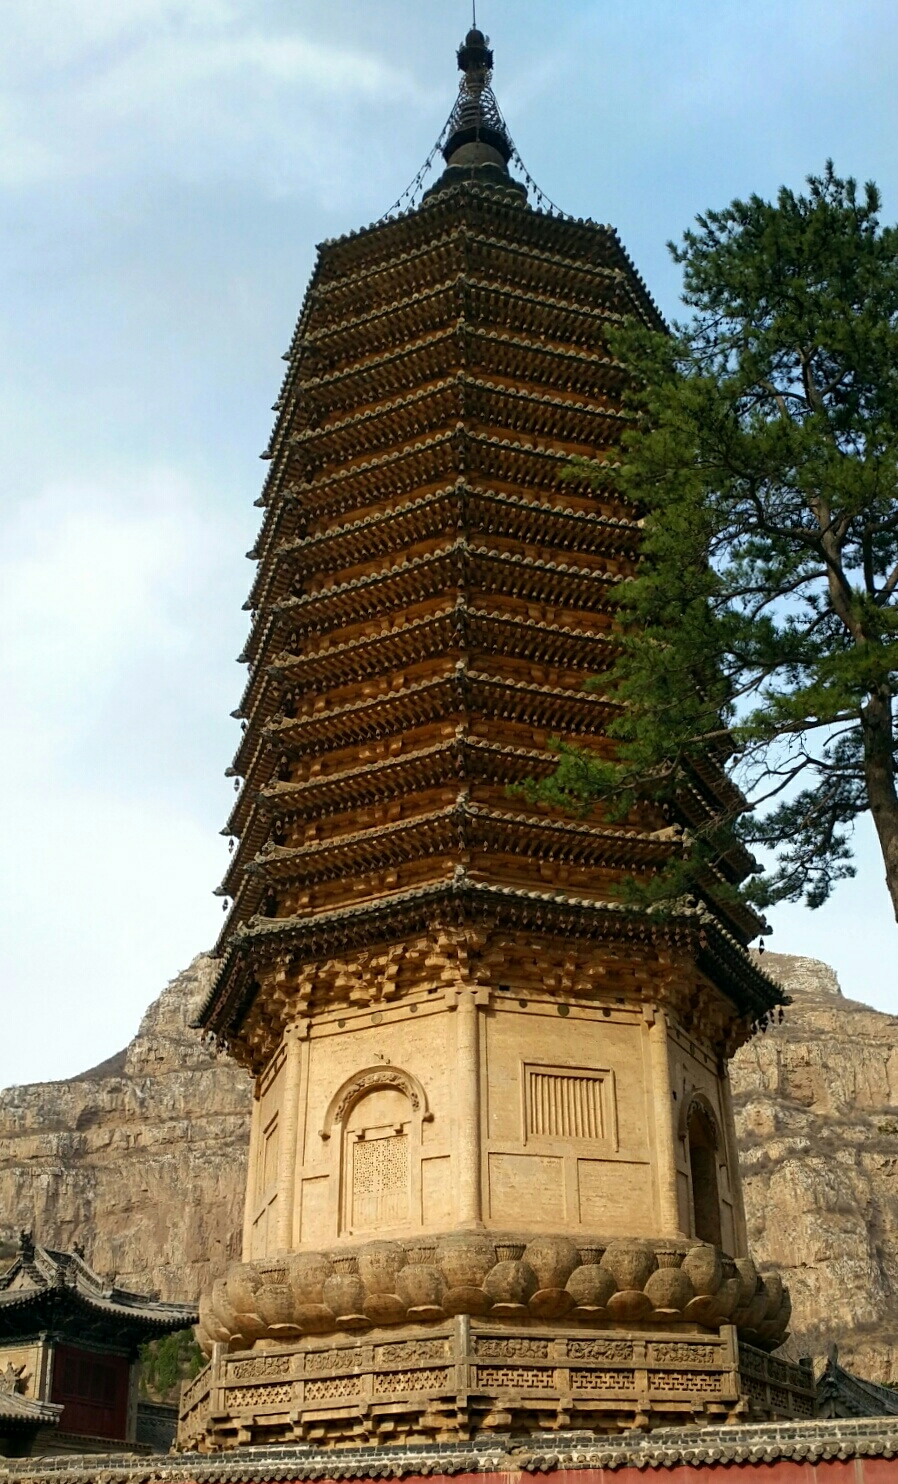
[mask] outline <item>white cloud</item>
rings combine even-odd
[[[19,721],[15,732],[6,731],[0,741],[0,755],[28,741],[16,766],[31,771],[43,768],[63,750],[69,754],[83,730],[94,726],[109,688],[152,656],[174,659],[189,652],[195,619],[192,606],[214,579],[216,562],[224,557],[226,523],[204,521],[196,491],[179,474],[153,472],[104,485],[82,481],[57,483],[16,507],[0,529],[0,623],[4,633],[17,636],[0,654],[0,684]],[[47,726],[47,718],[59,710],[66,715],[65,730]]]
[[[150,162],[155,170],[177,174],[239,173],[245,163],[258,180],[259,157],[289,151],[297,166],[297,177],[315,177],[320,163],[332,158],[343,124],[358,107],[396,104],[423,97],[411,74],[348,42],[324,43],[293,29],[259,25],[252,5],[184,4],[168,0],[131,0],[125,5],[71,0],[51,8],[14,4],[4,41],[6,62],[0,73],[0,184],[15,186],[82,179],[118,170],[136,174]],[[331,100],[332,128],[321,131],[321,101]]]

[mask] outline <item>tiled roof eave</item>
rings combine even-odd
[[[619,902],[573,896],[563,891],[538,891],[474,881],[462,870],[453,879],[389,894],[373,902],[313,913],[293,919],[265,919],[236,931],[221,954],[221,967],[197,1015],[196,1025],[218,1032],[234,1024],[232,1012],[240,1017],[249,1006],[245,992],[239,998],[245,1003],[234,1005],[231,977],[239,962],[258,943],[289,944],[295,949],[307,940],[311,956],[321,951],[321,943],[341,936],[355,923],[369,942],[379,923],[407,911],[420,912],[425,923],[440,904],[462,911],[467,903],[476,914],[507,905],[536,914],[544,924],[556,916],[568,925],[576,919],[578,931],[600,936],[654,938],[686,935],[711,966],[722,966],[730,985],[741,991],[742,1009],[756,1018],[789,1000],[782,988],[757,966],[743,946],[707,908],[677,903],[665,910],[640,911]]]
[[[197,1322],[199,1310],[193,1305],[176,1305],[156,1302],[128,1303],[97,1293],[86,1292],[80,1286],[58,1285],[54,1287],[16,1290],[0,1294],[0,1314],[16,1309],[40,1306],[49,1301],[60,1301],[123,1320],[156,1327],[183,1328]]]
[[[0,1392],[0,1430],[13,1428],[17,1431],[45,1426],[56,1426],[64,1410],[63,1405],[47,1402],[13,1393]],[[3,1476],[4,1459],[0,1457],[0,1477]]]
[[[850,1471],[852,1460],[870,1458],[887,1462],[898,1458],[898,1418],[865,1417],[659,1428],[590,1439],[560,1431],[537,1438],[516,1438],[513,1459],[515,1475],[549,1478],[556,1484],[575,1473],[639,1469],[642,1478],[664,1484],[674,1469],[723,1480],[732,1466],[752,1466],[774,1479],[778,1464],[814,1464],[834,1460]],[[37,1484],[147,1484],[148,1474],[163,1470],[169,1484],[272,1484],[276,1481],[361,1480],[373,1477],[402,1479],[426,1475],[474,1477],[484,1484],[497,1484],[509,1474],[508,1438],[414,1447],[384,1443],[333,1450],[283,1443],[242,1447],[210,1457],[194,1454],[157,1460],[155,1466],[128,1453],[27,1460],[27,1478]],[[0,1479],[14,1484],[23,1477],[23,1459],[0,1459]]]

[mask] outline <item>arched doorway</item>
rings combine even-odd
[[[343,1132],[343,1153],[344,1229],[352,1234],[400,1229],[409,1223],[411,1199],[411,1137],[412,1109],[404,1089],[380,1087],[369,1091],[355,1102],[346,1119]]]
[[[694,1102],[689,1110],[687,1120],[687,1134],[692,1192],[694,1233],[701,1240],[721,1247],[721,1225],[717,1167],[717,1151],[718,1139],[716,1126],[712,1116],[700,1103]]]

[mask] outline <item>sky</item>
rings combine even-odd
[[[320,241],[378,219],[401,194],[427,156],[455,99],[455,49],[471,19],[463,0],[4,0],[0,65],[0,662],[4,716],[0,737],[4,824],[0,862],[0,1085],[70,1076],[108,1057],[133,1035],[145,1006],[218,932],[222,904],[211,895],[227,860],[221,829],[234,794],[223,775],[236,746],[246,597],[265,449],[288,343]],[[883,0],[479,0],[479,21],[496,49],[495,90],[530,176],[567,213],[613,223],[666,315],[677,315],[678,274],[664,247],[703,209],[801,182],[832,156],[839,172],[880,183],[886,220],[898,220],[898,96],[894,84],[898,6]],[[821,912],[778,908],[769,948],[824,958],[837,968],[845,993],[898,1013],[896,934],[871,830],[859,831],[859,873]]]

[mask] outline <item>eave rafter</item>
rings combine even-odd
[[[552,562],[471,543],[461,537],[435,550],[295,598],[287,598],[270,610],[285,632],[298,636],[312,630],[323,632],[341,629],[346,623],[443,596],[453,590],[521,597],[557,608],[596,612],[608,609],[608,591],[619,578],[599,569],[572,562]]]
[[[301,655],[283,654],[273,661],[265,674],[300,693],[388,674],[422,661],[426,656],[441,652],[460,657],[463,651],[472,661],[479,655],[516,657],[527,662],[579,671],[584,678],[606,667],[614,647],[610,634],[585,625],[581,628],[527,618],[527,609],[512,599],[501,599],[505,607],[483,606],[458,599],[420,617],[411,616],[403,623],[375,634],[348,635],[345,641],[327,645],[309,644]]]
[[[264,609],[321,574],[367,564],[386,555],[407,553],[412,546],[454,534],[509,541],[601,561],[635,561],[640,532],[639,523],[621,516],[613,517],[556,500],[529,500],[518,495],[479,487],[459,478],[452,485],[368,511],[349,522],[307,534],[294,519],[278,543],[270,542],[245,607],[252,611]]]
[[[409,796],[413,789],[423,790],[452,782],[487,780],[503,788],[551,766],[553,754],[543,749],[507,746],[469,735],[461,727],[455,736],[393,756],[295,782],[272,781],[256,798],[260,813],[269,819],[277,814],[286,818],[327,818],[333,814]]]
[[[468,418],[475,424],[509,433],[527,432],[538,437],[563,442],[570,453],[586,453],[615,439],[629,420],[626,414],[610,405],[512,387],[459,371],[441,380],[367,410],[295,432],[290,442],[298,465],[309,474],[339,465],[346,466],[382,450],[416,440],[425,428],[451,428]]]
[[[471,803],[464,797],[443,809],[295,846],[269,846],[246,869],[270,883],[291,884],[347,879],[347,874],[381,870],[418,858],[453,852],[458,846],[469,852],[491,852],[572,865],[634,870],[664,864],[678,848],[669,830],[654,833],[500,811]]]
[[[596,693],[511,680],[473,671],[458,665],[441,675],[371,697],[300,716],[269,721],[264,730],[271,752],[303,753],[324,747],[339,748],[406,732],[437,721],[453,721],[471,714],[552,731],[563,724],[570,735],[594,734],[617,710]]]

